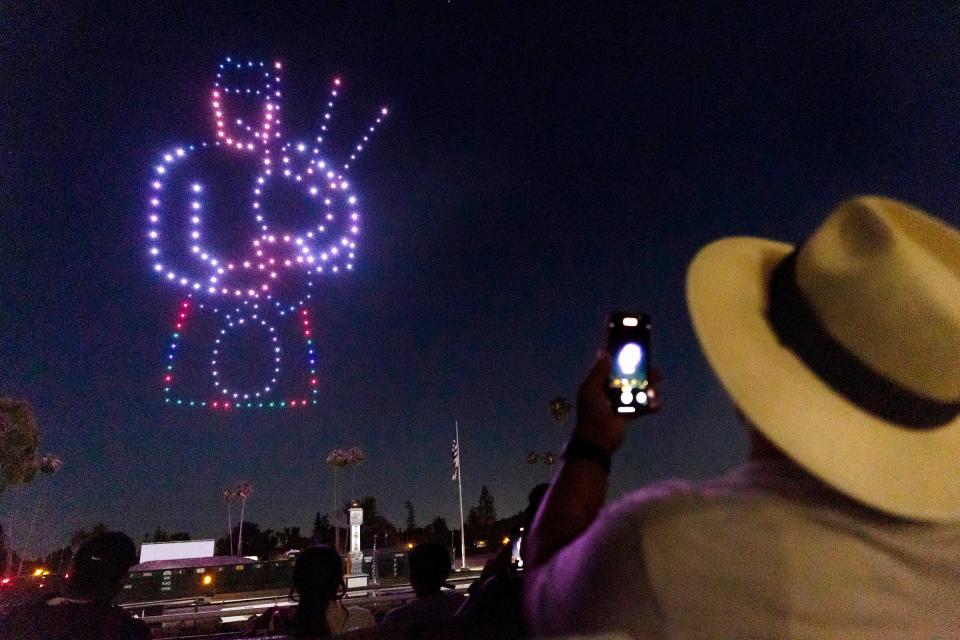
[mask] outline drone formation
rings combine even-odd
[[[218,67],[209,99],[216,132],[212,140],[174,147],[161,153],[151,172],[147,205],[148,253],[154,273],[186,294],[177,305],[172,335],[166,351],[161,384],[166,404],[215,409],[307,407],[318,403],[317,358],[308,306],[315,278],[354,270],[361,220],[360,203],[348,172],[389,112],[384,106],[351,149],[347,160],[335,164],[320,153],[342,85],[341,78],[333,78],[319,130],[309,141],[287,140],[281,130],[281,63],[226,58]],[[210,384],[206,393],[179,387],[175,364],[189,320],[202,313],[219,324],[211,346]],[[246,330],[258,331],[268,342],[270,358],[264,379],[249,388],[238,387],[223,368],[228,339]],[[243,162],[254,177],[249,184],[226,185],[227,191],[246,190],[246,211],[236,212],[216,199],[213,192],[225,193],[216,176],[204,176],[203,165]],[[302,339],[306,381],[295,395],[281,388],[281,365],[284,355],[283,323],[292,323]],[[227,254],[216,248],[209,222],[214,211],[219,218],[236,216],[252,230],[245,243]],[[294,192],[300,201],[291,209],[299,216],[293,224],[283,202],[271,202],[268,195],[281,189]],[[254,104],[250,121],[229,109]]]

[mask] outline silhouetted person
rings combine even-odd
[[[293,572],[293,582],[290,593],[291,598],[298,602],[297,606],[284,608],[274,607],[254,619],[247,633],[251,634],[263,631],[289,634],[297,638],[319,638],[342,635],[350,631],[376,626],[371,612],[363,608],[343,606],[340,601],[346,590],[341,558],[333,548],[326,546],[314,546],[306,549],[297,556]]]
[[[136,562],[136,548],[130,538],[119,532],[108,532],[94,537],[82,544],[73,560],[62,595],[20,607],[0,622],[0,640],[146,640],[151,636],[146,625],[111,603],[122,588],[130,566]]]
[[[523,566],[524,550],[523,538],[529,530],[540,504],[549,487],[548,483],[542,483],[535,486],[528,495],[528,504],[524,511],[523,521],[520,528],[511,532],[511,544],[503,547],[500,551],[486,562],[479,578],[470,586],[470,594],[475,594],[486,581],[495,576],[505,577]],[[519,554],[514,554],[515,544],[518,548]]]
[[[410,580],[416,596],[415,601],[393,609],[388,612],[383,621],[383,625],[432,626],[451,619],[466,599],[463,595],[452,591],[442,591],[451,571],[451,561],[449,551],[444,547],[434,543],[426,542],[416,546],[409,554]]]
[[[904,203],[868,195],[841,203],[811,236],[797,246],[759,238],[735,237],[713,242],[698,253],[687,273],[687,304],[702,350],[747,428],[752,447],[748,463],[722,476],[703,481],[672,480],[637,489],[604,508],[611,458],[627,436],[627,423],[607,399],[611,355],[602,355],[579,389],[574,433],[528,538],[524,606],[531,631],[541,636],[622,632],[636,639],[761,638],[956,638],[960,599],[960,231]]]
[[[524,512],[523,526],[519,532],[519,562],[513,563],[513,545],[507,545],[485,564],[482,574],[470,587],[470,597],[457,614],[457,618],[463,623],[465,632],[472,637],[518,638],[527,636],[522,614],[522,596],[523,574],[517,572],[525,560],[527,546],[524,539],[529,531],[540,504],[549,488],[549,484],[543,483],[535,486],[528,495],[528,504]]]

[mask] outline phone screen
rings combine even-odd
[[[608,382],[608,394],[614,410],[621,414],[634,415],[644,412],[649,409],[651,391],[648,380],[650,349],[650,319],[648,315],[617,312],[610,315],[608,323],[608,334],[607,347],[612,359],[611,373]]]

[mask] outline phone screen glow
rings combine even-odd
[[[648,388],[648,363],[649,319],[645,316],[624,315],[611,319],[608,340],[608,349],[612,358],[612,364],[609,381],[611,401],[620,413],[635,413],[637,405],[644,406],[649,403]]]

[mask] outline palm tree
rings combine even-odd
[[[228,516],[228,523],[227,534],[230,555],[232,556],[234,551],[233,546],[232,523],[232,503],[237,497],[236,489],[227,488],[223,492],[223,499],[227,506]]]
[[[572,408],[571,403],[563,396],[556,396],[550,400],[548,405],[551,416],[558,428],[560,437],[561,449],[564,441],[564,426]],[[534,451],[527,452],[526,460],[529,465],[533,466],[540,462],[550,468],[555,463],[560,456],[553,451],[538,452]]]
[[[352,499],[356,497],[356,490],[355,490],[357,466],[363,463],[365,459],[365,455],[363,451],[360,447],[355,446],[348,449],[348,463],[352,468],[353,474],[352,472],[351,492],[353,495]]]
[[[563,428],[572,408],[571,403],[563,396],[557,396],[549,401],[549,408],[551,416],[556,424],[560,433],[561,445],[563,442]]]
[[[335,548],[340,552],[339,533],[340,516],[342,509],[340,502],[340,485],[338,471],[350,464],[351,457],[349,451],[345,449],[335,448],[330,451],[326,459],[327,464],[331,467],[334,476],[333,481],[333,511],[335,538]]]
[[[238,538],[237,553],[238,556],[242,556],[243,542],[243,524],[245,512],[245,504],[247,500],[253,492],[253,484],[249,481],[242,481],[237,487],[235,491],[241,502],[241,511]]]

